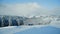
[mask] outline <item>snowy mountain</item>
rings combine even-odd
[[[34,34],[41,34],[39,33],[44,34],[60,34],[60,17],[58,16],[59,17],[53,16],[35,16],[28,18],[30,17],[26,17],[16,16],[2,16],[4,17],[0,16],[0,34],[30,34],[28,33],[32,34],[36,33]]]
[[[34,25],[45,25],[56,24],[60,24],[60,16],[45,16],[47,15],[37,16],[28,17],[16,16],[11,16],[4,15],[0,16],[0,27],[11,26],[16,26],[27,25],[27,26]]]

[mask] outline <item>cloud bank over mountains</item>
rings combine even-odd
[[[0,7],[0,15],[14,15],[23,16],[21,15],[25,16],[38,15],[54,15],[55,14],[56,16],[56,11],[58,16],[59,14],[60,9],[58,7],[55,9],[50,10],[46,8],[35,2],[32,3],[25,3],[13,4],[4,4],[0,5],[1,9]]]

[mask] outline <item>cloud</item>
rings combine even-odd
[[[41,7],[36,3],[24,3],[22,4],[7,4],[0,6],[1,7],[0,10],[1,15],[3,13],[7,15],[7,14],[12,15],[25,15],[29,14],[34,11],[38,9],[39,8]]]
[[[1,9],[0,7],[0,15],[18,15],[18,16],[22,15],[26,16],[31,15],[50,15],[55,14],[54,11],[49,10],[46,8],[45,8],[39,4],[35,2],[31,3],[26,3],[14,4],[4,4],[0,5]]]
[[[55,15],[60,15],[60,7],[57,7],[52,10],[53,11]]]

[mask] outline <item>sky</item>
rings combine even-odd
[[[59,5],[60,1],[60,0],[0,0],[0,15],[11,15],[24,16],[29,16],[34,15],[32,16],[39,15],[60,15],[60,3]]]

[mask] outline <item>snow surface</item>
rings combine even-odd
[[[60,30],[60,21],[56,19],[60,19],[56,17],[52,18],[50,17],[46,17],[46,19],[44,16],[43,20],[44,22],[52,20],[51,21],[49,24],[41,25],[37,25],[29,26],[25,25],[21,26],[13,26],[3,27],[1,28],[0,26],[0,33],[3,34],[13,34],[18,32],[22,32],[33,28],[37,28],[40,29],[42,27],[46,27],[51,26],[52,27],[59,28]]]

